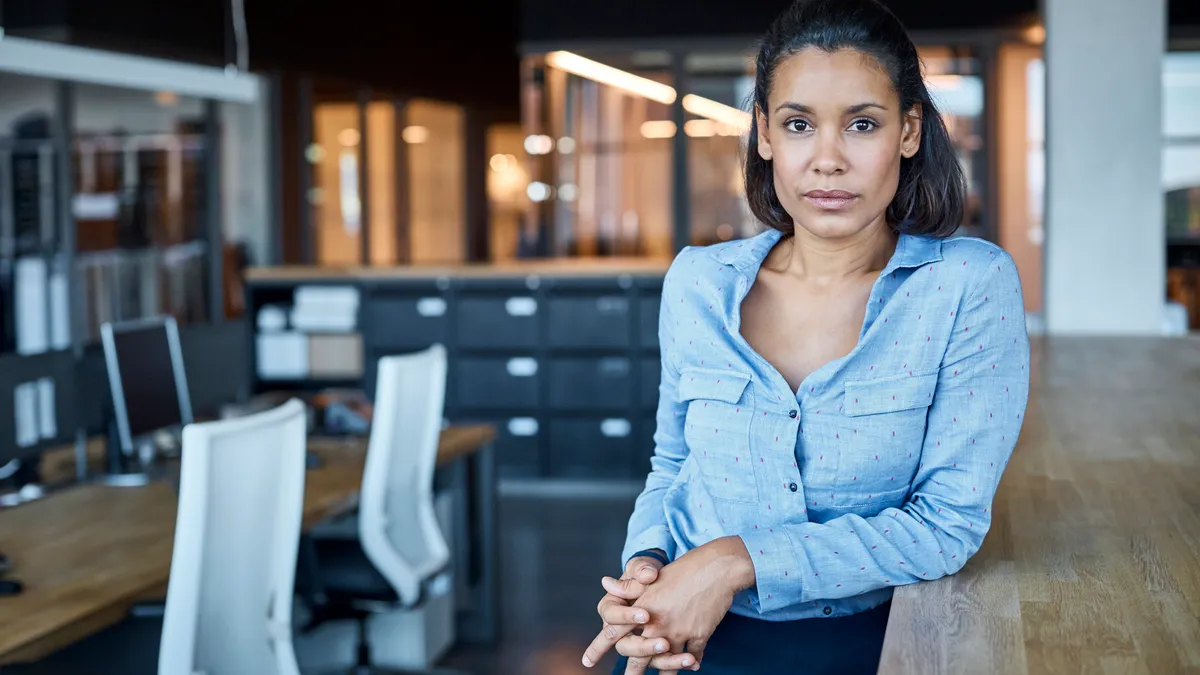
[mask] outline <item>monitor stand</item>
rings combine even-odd
[[[96,482],[103,485],[114,487],[138,487],[148,485],[154,477],[143,469],[138,456],[128,456],[123,452],[119,434],[115,422],[110,420],[108,426],[108,432],[106,438],[106,472],[96,477]],[[153,443],[149,440],[142,440],[141,443]]]

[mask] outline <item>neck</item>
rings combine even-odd
[[[821,238],[802,228],[796,228],[795,234],[789,238],[790,247],[781,258],[779,272],[810,283],[825,285],[851,281],[883,271],[894,252],[897,242],[897,237],[886,224],[885,220],[881,219],[853,235],[835,239]]]

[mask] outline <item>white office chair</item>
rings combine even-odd
[[[358,667],[425,668],[453,643],[454,596],[445,574],[451,554],[434,509],[433,482],[443,417],[446,376],[446,350],[439,344],[428,349],[414,354],[384,357],[379,360],[374,412],[357,515],[356,538],[330,533],[322,537],[319,528],[314,534],[316,567],[322,605],[314,608],[314,625],[340,619],[355,619],[358,623],[358,651],[356,659]],[[337,650],[332,641],[308,640],[302,648],[308,664],[308,655],[329,655]]]
[[[175,536],[158,665],[158,675],[234,675],[242,673],[269,675],[299,675],[292,643],[292,600],[297,548],[301,527],[305,481],[306,413],[304,404],[293,399],[277,408],[236,419],[187,425],[182,435],[182,464]]]

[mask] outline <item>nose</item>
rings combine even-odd
[[[842,134],[823,130],[816,135],[813,162],[813,171],[823,175],[836,175],[846,172],[846,161],[842,145]]]

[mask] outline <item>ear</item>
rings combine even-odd
[[[755,106],[755,123],[757,126],[758,137],[757,150],[761,158],[766,161],[772,161],[773,155],[769,135],[769,124],[766,115],[756,103]]]
[[[909,112],[904,115],[901,143],[901,155],[905,158],[912,158],[918,152],[921,141],[922,117],[922,106],[918,103]]]

